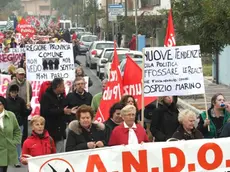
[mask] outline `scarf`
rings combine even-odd
[[[3,129],[4,128],[3,119],[5,115],[4,109],[2,113],[0,113],[0,128]]]
[[[44,137],[44,132],[40,134],[39,134],[35,132],[33,133],[41,139],[45,138]]]

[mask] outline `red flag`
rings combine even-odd
[[[34,27],[31,26],[33,25],[28,24],[28,23],[23,17],[18,25],[17,24],[16,30],[24,36],[24,37],[29,36],[30,38],[34,36],[32,35],[34,35],[36,31]]]
[[[132,60],[132,58],[127,55],[127,60],[125,66],[124,72],[123,81],[124,94],[126,94],[134,96],[135,100],[137,101],[138,109],[141,109],[142,107],[141,96],[142,98],[142,82],[141,84],[142,78],[142,71],[140,67]],[[157,97],[145,97],[144,102],[144,106],[146,106],[150,103],[157,99]],[[131,71],[136,71],[134,72],[129,72]]]
[[[169,47],[176,46],[175,35],[173,22],[172,15],[172,11],[170,8],[168,19],[168,23],[166,35],[165,39],[164,46]]]
[[[119,61],[116,48],[116,43],[114,40],[114,57],[111,66],[108,83],[107,82],[106,88],[103,94],[101,102],[96,114],[95,120],[102,122],[108,119],[109,117],[109,111],[111,107],[114,103],[119,102],[121,98],[122,93],[123,95],[122,79],[119,67]]]

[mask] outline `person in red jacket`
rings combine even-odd
[[[133,34],[132,38],[128,45],[129,45],[130,50],[136,50],[136,36],[137,35]]]
[[[45,81],[41,84],[40,89],[38,95],[38,99],[39,103],[40,103],[42,96],[46,91],[48,87],[49,88],[51,85],[51,81]],[[66,94],[64,91],[64,96],[66,96]]]
[[[31,120],[32,134],[31,136],[27,138],[23,144],[22,150],[21,163],[25,165],[28,163],[27,158],[32,157],[56,153],[56,150],[54,141],[49,134],[47,130],[44,129],[45,125],[45,120],[42,116],[38,115],[34,115]]]
[[[124,121],[123,123],[118,126],[114,128],[110,137],[108,145],[110,146],[121,145],[136,144],[140,144],[145,142],[149,142],[148,137],[144,128],[139,124],[135,124],[136,108],[135,106],[131,105],[126,105],[121,111],[121,115]]]
[[[41,84],[38,96],[38,101],[40,102],[41,99],[43,94],[44,94],[47,88],[51,86],[51,81],[46,81]]]

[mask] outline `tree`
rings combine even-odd
[[[216,73],[219,69],[219,54],[227,44],[230,44],[230,1],[228,0],[175,0],[173,3],[173,10],[174,20],[176,31],[176,35],[180,35],[177,39],[177,43],[185,45],[186,44],[199,44],[203,53],[211,53],[216,56]],[[218,84],[218,72],[215,79]]]
[[[14,0],[6,0],[8,1],[4,0],[0,0],[0,8],[1,10],[5,8],[7,4],[13,1]]]
[[[228,39],[230,35],[230,1],[226,0],[178,0],[173,3],[173,10],[174,22],[177,34],[180,35],[180,40],[178,42],[185,44],[200,44],[202,51],[208,53],[213,53],[220,52],[225,46],[225,45],[230,43],[230,39]]]

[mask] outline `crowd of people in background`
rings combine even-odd
[[[25,56],[18,66],[9,66],[7,73],[12,74],[12,81],[8,84],[8,88],[6,94],[6,98],[0,96],[0,152],[1,156],[0,161],[0,172],[6,172],[9,165],[14,165],[20,167],[20,163],[24,164],[28,163],[27,158],[42,155],[88,149],[94,149],[109,146],[135,144],[141,144],[149,142],[164,142],[173,138],[175,140],[186,140],[208,138],[230,137],[230,125],[229,121],[230,113],[230,104],[225,101],[225,97],[220,93],[216,94],[212,97],[210,110],[199,115],[199,122],[196,127],[197,116],[190,110],[179,111],[175,97],[169,96],[160,97],[146,107],[144,115],[145,119],[141,119],[141,114],[135,99],[132,95],[124,95],[121,100],[110,107],[109,118],[103,123],[93,120],[100,104],[104,90],[108,80],[104,79],[101,83],[101,91],[93,97],[85,88],[86,82],[84,78],[85,74],[81,66],[77,67],[75,73],[75,79],[69,92],[66,92],[63,78],[56,78],[52,81],[43,82],[40,91],[38,99],[40,103],[40,114],[33,116],[30,122],[32,133],[28,138],[28,117],[32,110],[31,105],[27,99],[31,100],[32,90],[31,85],[26,81],[25,62]],[[22,47],[29,43],[36,43],[73,42],[74,52],[74,57],[78,55],[78,42],[75,38],[73,41],[68,30],[63,33],[59,30],[51,30],[47,29],[38,31],[40,35],[50,36],[47,42],[40,39],[33,40],[27,37],[17,44],[14,38],[14,32],[6,32],[5,37],[0,45],[6,53],[9,48]],[[93,86],[93,81],[89,78],[89,87]],[[27,94],[27,83],[29,86],[30,98]],[[141,125],[140,120],[145,120],[145,126]],[[135,37],[131,40],[135,43]],[[66,139],[66,144],[63,143]]]

